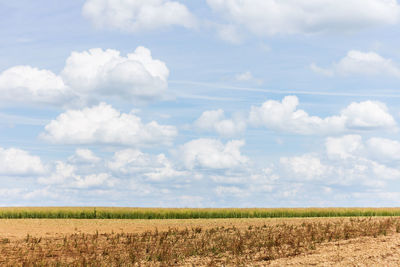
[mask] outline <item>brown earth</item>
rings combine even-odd
[[[286,218],[282,219],[205,219],[183,220],[116,220],[46,219],[0,219],[0,240],[8,240],[10,245],[18,243],[28,235],[32,237],[39,237],[45,239],[60,238],[66,235],[77,233],[93,234],[97,231],[99,233],[141,233],[154,230],[163,231],[172,228],[182,229],[200,227],[206,229],[223,226],[228,227],[234,226],[240,229],[245,229],[251,226],[273,225],[285,223],[290,224],[301,224],[305,222],[327,222],[348,221],[348,218]],[[293,257],[283,258],[271,261],[254,262],[247,266],[400,266],[400,234],[392,233],[386,236],[363,237],[335,242],[328,242],[317,245],[315,249]],[[203,263],[209,263],[209,259],[190,258],[182,264],[189,266],[199,266]]]
[[[67,234],[82,233],[92,234],[96,232],[101,233],[118,233],[122,232],[127,233],[142,233],[146,231],[153,231],[156,229],[159,231],[166,231],[170,228],[184,229],[187,228],[201,227],[205,229],[224,226],[225,227],[230,227],[234,226],[241,229],[245,229],[249,226],[256,226],[280,224],[285,223],[296,224],[300,224],[304,222],[326,222],[345,221],[349,218],[278,218],[268,219],[250,218],[248,219],[179,219],[129,220],[117,219],[119,220],[109,219],[0,219],[0,237],[11,239],[18,239],[26,237],[28,235],[35,237],[47,237],[62,236]]]
[[[301,255],[269,261],[254,262],[245,266],[271,266],[275,267],[286,266],[334,266],[341,267],[350,266],[365,267],[369,266],[374,267],[382,266],[391,267],[400,266],[400,234],[394,234],[389,236],[381,236],[376,238],[372,237],[363,237],[339,242],[327,243],[317,246],[316,250],[310,251]],[[192,258],[187,260],[182,266],[207,266],[211,259]],[[235,266],[234,264],[230,265],[224,266]]]
[[[317,247],[317,249],[306,254],[288,258],[283,258],[269,262],[269,266],[400,266],[400,234],[394,234],[389,236],[367,237],[357,238],[344,241],[323,244]]]

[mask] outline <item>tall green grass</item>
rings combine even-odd
[[[98,207],[21,207],[7,208],[0,208],[0,219],[23,218],[42,218],[77,219],[182,219],[215,218],[292,218],[296,217],[300,218],[309,217],[348,217],[371,216],[400,216],[400,208],[246,208],[242,209],[236,208],[227,208],[215,209],[207,208],[203,209],[197,208],[120,208]]]

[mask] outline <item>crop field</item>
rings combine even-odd
[[[331,217],[329,218],[253,218],[209,219],[155,219],[151,220],[101,219],[0,219],[0,266],[267,266],[335,265],[339,266],[380,265],[392,266],[400,264],[399,246],[400,242],[400,217]]]
[[[272,208],[268,209],[262,208],[234,209],[236,208],[224,209],[213,209],[205,208],[201,209],[185,208],[118,208],[96,207],[20,207],[16,208],[0,208],[0,219],[35,218],[51,218],[74,219],[197,219],[202,218],[206,219],[211,218],[286,218],[325,217],[343,217],[388,216],[400,216],[400,208]]]

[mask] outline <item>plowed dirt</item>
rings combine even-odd
[[[152,231],[156,229],[159,231],[166,231],[170,228],[175,228],[182,229],[195,227],[210,228],[223,226],[228,227],[246,228],[249,226],[257,226],[287,223],[294,224],[299,224],[305,222],[321,222],[347,220],[349,218],[294,218],[254,219],[195,219],[141,220],[124,220],[102,219],[0,219],[0,237],[12,239],[18,239],[26,237],[28,233],[32,237],[41,237],[62,236],[67,234],[80,233],[78,232],[92,234],[96,232],[101,233],[117,233],[121,232],[128,233],[141,233],[147,231]]]
[[[27,236],[38,237],[45,239],[59,238],[69,234],[80,233],[92,234],[96,232],[101,233],[139,233],[156,230],[163,231],[169,228],[176,228],[181,229],[199,227],[205,229],[219,226],[230,227],[234,226],[240,229],[245,229],[250,226],[256,226],[280,224],[300,224],[304,222],[332,222],[350,220],[346,218],[297,218],[289,219],[212,219],[178,220],[114,220],[46,219],[0,219],[0,239],[10,244],[19,242]],[[400,234],[394,233],[385,236],[356,238],[347,240],[319,244],[315,249],[294,257],[284,258],[271,261],[253,262],[248,266],[400,266]],[[204,262],[210,262],[206,259],[191,258],[185,265],[200,266]]]

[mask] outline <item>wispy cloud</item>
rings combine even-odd
[[[266,89],[250,87],[246,87],[234,86],[216,83],[210,83],[193,81],[181,80],[170,80],[169,83],[172,84],[183,84],[197,86],[201,86],[206,87],[223,89],[235,91],[255,92],[264,93],[268,93],[282,95],[296,94],[297,95],[306,95],[325,96],[362,97],[371,97],[394,98],[400,98],[400,94],[396,94],[388,93],[387,94],[381,93],[363,93],[353,92],[355,93],[347,92],[341,92],[333,91],[329,92],[323,91],[315,91],[293,90],[286,90]]]
[[[50,120],[46,119],[32,118],[32,117],[16,115],[9,114],[0,112],[0,123],[2,124],[15,125],[26,125],[43,126],[47,124]]]

